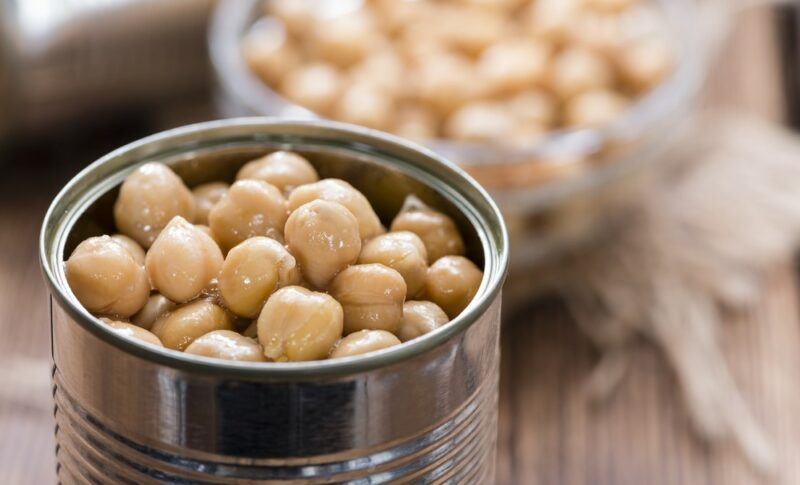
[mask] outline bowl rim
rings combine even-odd
[[[678,53],[676,67],[667,79],[637,100],[619,120],[601,127],[553,130],[533,146],[521,149],[478,143],[466,143],[438,139],[421,143],[427,147],[466,168],[496,165],[510,167],[532,163],[548,163],[547,160],[590,156],[612,141],[641,139],[643,134],[661,129],[666,121],[680,117],[701,88],[709,54],[702,21],[702,12],[695,0],[649,0],[665,13],[669,21],[669,33]],[[212,66],[223,95],[233,99],[237,106],[257,115],[275,115],[306,119],[327,119],[287,100],[268,86],[251,71],[241,55],[240,42],[242,33],[253,24],[253,13],[263,0],[219,0],[209,25],[208,40]],[[540,184],[520,187],[500,186],[491,189],[518,204],[527,202],[532,205],[561,200],[573,193],[592,190],[604,185],[637,166],[647,157],[635,150],[612,163],[591,163],[583,170],[569,177],[551,180]],[[656,144],[660,137],[654,134]]]

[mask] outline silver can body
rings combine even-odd
[[[59,477],[62,483],[219,483],[444,482],[489,483],[494,480],[499,360],[500,292],[507,265],[507,235],[496,207],[483,190],[456,168],[425,151],[387,135],[331,123],[239,119],[191,126],[151,137],[111,153],[82,172],[58,196],[45,219],[41,243],[42,265],[52,293],[53,384]],[[110,207],[122,178],[142,163],[156,159],[169,164],[191,185],[214,179],[229,179],[244,162],[274,149],[294,149],[307,156],[324,177],[342,177],[366,193],[383,219],[396,212],[405,195],[413,192],[455,218],[466,238],[469,256],[484,266],[484,279],[477,296],[463,314],[441,329],[404,345],[362,357],[315,362],[248,364],[212,360],[167,350],[157,350],[116,336],[80,307],[66,284],[62,263],[81,238],[110,231]]]

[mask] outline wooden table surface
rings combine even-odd
[[[745,314],[732,315],[723,332],[723,345],[736,381],[779,454],[779,475],[770,479],[753,474],[732,445],[710,446],[692,436],[674,380],[655,349],[643,344],[617,395],[600,407],[590,406],[582,386],[598,356],[586,339],[582,338],[558,301],[532,302],[525,308],[507,309],[504,325],[498,464],[498,483],[549,484],[800,483],[800,353],[796,268],[790,260],[765,273],[761,303]],[[37,260],[37,237],[42,216],[51,197],[80,166],[111,148],[145,133],[149,129],[137,127],[119,132],[112,129],[95,133],[100,142],[88,152],[65,135],[59,141],[1,154],[4,175],[0,179],[0,407],[0,484],[54,483],[53,427],[49,385],[49,349],[47,299]],[[761,13],[745,17],[727,51],[733,54],[716,67],[708,102],[716,106],[740,106],[774,119],[782,117],[770,19]]]

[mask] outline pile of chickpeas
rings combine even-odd
[[[287,99],[327,117],[395,133],[413,139],[446,139],[517,146],[533,145],[553,129],[604,125],[617,119],[635,99],[659,84],[674,68],[674,50],[664,31],[660,12],[638,0],[273,0],[265,2],[266,16],[254,25],[242,42],[243,56],[252,71]]]
[[[366,197],[343,179],[319,179],[316,169],[303,157],[293,152],[277,151],[243,165],[232,184],[212,182],[189,189],[169,167],[160,163],[146,163],[125,178],[113,209],[118,234],[91,237],[78,244],[66,262],[66,278],[78,302],[118,333],[154,345],[201,356],[238,361],[267,362],[306,361],[359,355],[397,345],[437,329],[461,313],[477,292],[484,274],[465,254],[464,242],[453,220],[410,195],[387,232]]]

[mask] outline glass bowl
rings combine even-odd
[[[634,102],[616,122],[598,128],[566,129],[549,132],[540,140],[523,148],[495,144],[471,143],[440,139],[429,140],[422,144],[462,166],[488,188],[500,206],[507,220],[512,243],[512,267],[530,266],[565,249],[585,244],[622,221],[627,210],[659,179],[662,166],[652,163],[670,145],[675,128],[694,107],[694,99],[704,78],[709,48],[700,6],[693,0],[649,0],[649,4],[658,9],[664,21],[663,29],[675,50],[676,64],[671,74],[657,86]],[[312,119],[319,117],[312,112],[289,101],[273,90],[251,71],[241,54],[241,41],[249,30],[263,15],[263,0],[220,0],[212,20],[209,35],[211,59],[219,86],[217,103],[220,114],[227,117],[257,115]]]

